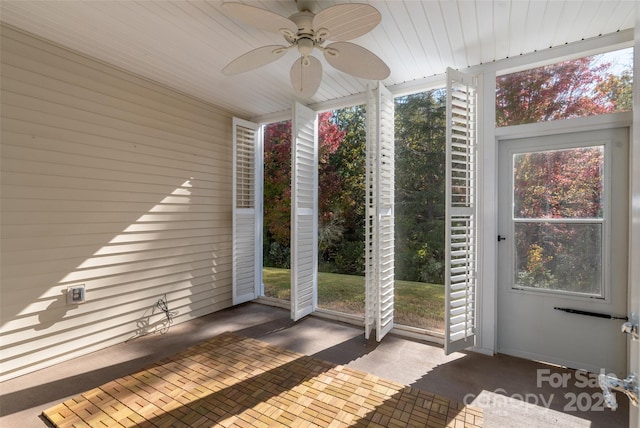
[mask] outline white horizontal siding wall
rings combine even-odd
[[[1,52],[1,227],[0,380],[4,380],[165,327],[166,316],[155,305],[164,294],[177,323],[231,306],[231,158],[231,114],[3,25]],[[66,287],[85,283],[87,302],[67,306]]]

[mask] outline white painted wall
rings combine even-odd
[[[154,306],[164,294],[177,323],[231,306],[231,114],[3,25],[1,52],[1,226],[0,381],[130,339],[165,326],[166,316]],[[87,302],[68,306],[66,287],[85,283]]]

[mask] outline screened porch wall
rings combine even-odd
[[[169,328],[168,315],[156,305],[164,297],[174,324],[231,306],[231,185],[232,177],[231,114],[4,25],[2,37],[1,257],[0,347],[3,361],[0,381],[146,334]],[[86,303],[67,303],[67,288],[82,284],[86,287]]]

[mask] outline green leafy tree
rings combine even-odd
[[[445,98],[446,94],[444,90],[433,90],[396,99],[395,112],[395,169],[395,229],[396,279],[438,283],[443,283],[444,249],[444,216],[446,112]]]
[[[358,275],[364,275],[364,225],[365,203],[365,149],[366,145],[365,106],[360,105],[333,111],[330,121],[342,132],[343,138],[335,151],[327,159],[327,169],[337,174],[340,185],[338,192],[335,186],[320,185],[320,199],[325,201],[327,208],[321,215],[320,228],[321,238],[333,236],[331,244],[321,248],[320,270],[324,271]]]
[[[613,107],[612,110],[618,112],[632,111],[633,107],[632,88],[633,90],[633,71],[629,66],[620,74],[608,74],[604,80],[597,85],[596,90],[603,96],[609,100]]]

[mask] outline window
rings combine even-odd
[[[604,298],[603,272],[604,224],[604,144],[584,147],[513,154],[513,213],[515,244],[515,269],[514,288],[578,294]]]
[[[571,60],[496,77],[496,125],[500,127],[557,120],[632,110],[633,48],[618,51]]]

